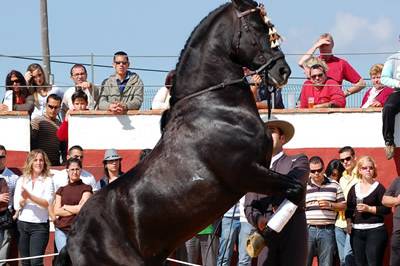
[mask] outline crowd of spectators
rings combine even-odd
[[[104,155],[105,177],[97,181],[91,173],[83,169],[83,149],[79,146],[74,146],[69,149],[66,162],[63,170],[51,169],[52,163],[44,150],[34,149],[28,154],[23,167],[21,176],[16,174],[6,166],[7,158],[7,149],[0,144],[0,217],[0,260],[10,258],[12,243],[18,243],[18,249],[20,257],[26,257],[43,255],[49,242],[50,222],[54,222],[55,232],[55,249],[59,251],[66,243],[68,233],[75,218],[86,201],[91,195],[117,178],[122,174],[120,163],[122,159],[115,149],[106,150]],[[22,265],[43,265],[43,258],[21,261]],[[9,216],[10,223],[4,223],[6,216]]]
[[[117,115],[140,109],[144,94],[144,85],[139,76],[129,70],[130,61],[126,53],[121,51],[114,54],[113,63],[115,73],[103,81],[100,87],[87,81],[87,70],[82,64],[75,64],[69,73],[74,86],[65,90],[49,84],[42,67],[38,64],[29,65],[24,75],[13,69],[6,77],[6,93],[0,104],[0,111],[28,111],[31,116],[31,151],[28,155],[23,170],[23,174],[19,177],[6,167],[6,148],[0,144],[0,182],[0,200],[0,215],[10,212],[17,223],[10,227],[0,228],[0,259],[9,257],[11,238],[17,238],[20,257],[43,255],[49,239],[49,221],[54,221],[56,249],[60,250],[65,244],[71,224],[86,200],[94,193],[122,175],[121,164],[122,158],[115,149],[106,150],[103,159],[104,176],[97,182],[93,175],[83,169],[82,161],[84,151],[79,145],[68,148],[68,121],[71,111],[104,110]],[[304,217],[307,224],[308,242],[307,264],[311,265],[314,256],[318,257],[320,265],[333,265],[334,255],[338,256],[341,265],[381,265],[387,241],[386,231],[383,219],[390,211],[390,207],[396,207],[394,227],[399,229],[400,180],[396,179],[387,191],[378,181],[377,168],[373,158],[364,156],[357,160],[353,149],[347,146],[339,150],[339,158],[331,159],[326,168],[320,156],[312,156],[307,164],[308,170]],[[347,61],[333,55],[334,39],[327,32],[320,37],[299,61],[299,65],[304,69],[306,80],[302,87],[296,108],[345,108],[347,96],[361,91],[367,84]],[[218,227],[216,223],[210,225],[186,242],[187,260],[192,263],[198,262],[199,258],[208,265],[230,265],[236,238],[239,265],[251,265],[251,259],[245,251],[246,238],[252,233],[265,227],[267,220],[260,220],[265,213],[273,213],[282,199],[272,199],[264,195],[256,195],[257,200],[268,202],[261,216],[253,209],[245,211],[249,206],[244,197],[221,218],[220,236],[213,240],[213,234]],[[400,86],[397,55],[392,56],[385,64],[373,64],[369,73],[373,86],[366,91],[360,108],[383,107],[383,133],[387,158],[392,159],[394,151],[394,117],[400,111],[398,102],[397,91]],[[262,76],[255,74],[247,78],[258,109],[266,109],[271,102],[273,108],[285,108],[280,90],[276,91],[270,101]],[[152,102],[152,109],[169,109],[170,91],[174,84],[175,74],[173,69],[167,75],[164,87],[160,88]],[[280,145],[274,156],[282,157],[282,147],[292,137],[284,128],[269,125],[269,129],[278,136],[273,140]],[[392,265],[400,265],[400,232],[395,230],[392,237]],[[271,257],[267,252],[261,261],[278,262],[285,258]],[[22,265],[42,265],[42,258],[23,262]],[[63,171],[50,170],[50,166],[67,166]],[[353,85],[344,91],[342,85],[344,79]],[[276,255],[286,249],[277,247],[273,248]],[[271,165],[274,170],[281,171],[276,165]],[[321,55],[313,56],[318,48]],[[288,266],[293,258],[287,257]],[[250,70],[244,68],[244,75]],[[296,240],[291,241],[296,246]]]

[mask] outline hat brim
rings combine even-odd
[[[118,157],[106,159],[103,160],[103,162],[111,161],[116,160],[122,160],[122,157],[119,157],[118,155]]]
[[[277,120],[270,120],[265,122],[265,127],[276,127],[280,129],[283,133],[284,134],[286,139],[286,143],[287,143],[293,138],[295,131],[295,129],[293,125],[287,121],[283,120],[275,119]]]

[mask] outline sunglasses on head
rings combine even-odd
[[[310,173],[314,174],[321,173],[322,173],[323,169],[324,168],[322,168],[318,169],[310,170]]]
[[[340,160],[343,164],[345,161],[350,161],[352,158],[352,156],[348,156],[348,157],[340,159]]]
[[[61,108],[59,106],[55,106],[48,104],[46,105],[51,109],[56,109]]]

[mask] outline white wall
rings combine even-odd
[[[296,132],[295,136],[286,146],[286,148],[317,148],[342,147],[348,145],[355,147],[383,147],[384,143],[381,132],[382,125],[380,112],[357,112],[353,113],[290,113],[274,114],[277,118],[286,120],[290,122],[295,126]],[[70,118],[70,128],[75,130],[70,130],[69,136],[70,140],[69,146],[77,144],[81,145],[86,149],[105,149],[111,147],[119,149],[133,149],[152,148],[157,142],[160,137],[159,121],[160,115],[154,115],[98,116],[75,115]],[[396,143],[400,143],[398,131],[395,138]]]
[[[276,118],[287,120],[295,126],[296,133],[293,139],[287,144],[286,148],[324,148],[341,147],[347,145],[362,148],[368,148],[383,147],[381,112],[363,112],[309,113],[280,112],[275,114]],[[159,121],[161,116],[152,114],[127,115],[115,116],[104,114],[73,114],[69,121],[69,146],[80,145],[86,149],[106,149],[112,147],[123,150],[150,148],[154,147],[160,137]],[[5,145],[8,150],[21,151],[30,151],[30,121],[28,115],[9,115],[1,114],[0,119],[0,144]],[[400,147],[400,130],[396,130],[395,141]],[[400,123],[400,118],[396,116],[396,126]]]
[[[4,145],[7,150],[13,151],[17,151],[30,152],[30,120],[29,115],[25,114],[27,115],[22,115],[18,116],[14,115],[0,115],[0,144]]]

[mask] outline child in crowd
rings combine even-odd
[[[57,131],[57,136],[60,141],[68,142],[68,121],[70,114],[71,111],[79,111],[88,110],[87,105],[88,107],[88,98],[86,94],[86,93],[81,90],[77,90],[71,97],[73,104],[73,109],[69,109],[67,112],[64,120]]]

